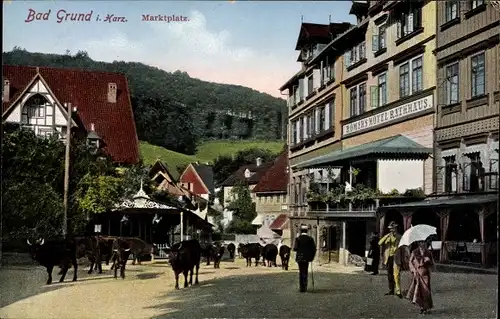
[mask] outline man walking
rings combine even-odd
[[[395,295],[402,299],[400,287],[400,268],[399,266],[401,261],[398,259],[399,263],[395,260],[395,256],[401,236],[397,231],[398,225],[394,221],[390,221],[388,228],[390,232],[384,236],[379,240],[378,245],[380,246],[384,246],[384,263],[387,267],[387,275],[389,286],[389,292],[384,295]]]
[[[296,261],[298,265],[299,269],[299,280],[300,292],[307,292],[308,271],[308,267],[309,263],[313,261],[316,253],[316,245],[313,238],[307,234],[308,228],[306,225],[302,225],[300,229],[300,234],[295,240],[294,249],[293,249],[296,253]]]

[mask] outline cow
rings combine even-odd
[[[239,258],[243,258],[243,256],[241,250],[244,245],[243,243],[239,243],[237,249],[237,253],[238,251]]]
[[[157,248],[153,245],[146,242],[139,238],[133,237],[123,237],[122,239],[128,242],[130,246],[131,252],[131,253],[133,257],[132,265],[135,265],[136,260],[139,265],[141,264],[140,256],[141,257],[145,255],[150,255],[156,253],[157,253]]]
[[[120,277],[125,280],[125,266],[131,252],[130,243],[127,241],[119,238],[113,239],[112,247],[112,251],[111,260],[113,264],[114,268],[114,278],[117,279],[117,271],[120,267]]]
[[[236,248],[234,244],[235,243],[230,243],[227,245],[227,249],[229,253],[230,257],[230,259],[234,259],[235,257],[235,252]]]
[[[81,258],[85,257],[89,260],[91,264],[87,274],[92,274],[95,265],[95,270],[98,270],[99,273],[102,273],[101,260],[102,255],[101,250],[101,246],[103,249],[103,253],[106,253],[106,249],[101,242],[102,240],[96,236],[89,236],[87,237],[74,237],[77,249],[77,258]]]
[[[263,262],[265,266],[265,262],[267,261],[267,266],[270,267],[273,265],[277,268],[276,259],[276,258],[278,254],[278,249],[276,245],[270,243],[270,244],[265,245],[262,249]]]
[[[201,250],[201,256],[205,258],[206,260],[206,264],[207,266],[210,265],[210,259],[213,258],[215,250],[215,248],[213,244],[211,243],[202,243],[204,244],[200,244]]]
[[[288,270],[289,264],[290,254],[291,250],[289,246],[285,245],[281,245],[279,249],[279,254],[280,256],[282,269],[287,270]]]
[[[188,240],[177,243],[172,246],[169,251],[169,260],[175,275],[175,289],[179,289],[179,274],[183,273],[185,280],[184,284],[184,288],[188,287],[187,275],[190,273],[190,277],[189,284],[192,285],[193,283],[193,273],[195,266],[196,268],[195,284],[199,283],[198,279],[198,275],[201,257],[201,248],[200,243],[195,239],[191,239],[193,240]]]
[[[106,265],[109,265],[109,262],[112,256],[113,251],[112,249],[112,245],[115,239],[116,238],[104,237],[99,237],[99,244],[100,260],[105,262]],[[101,264],[96,263],[94,271],[98,271],[98,273],[102,273],[102,269]]]
[[[255,266],[258,266],[258,263],[260,259],[261,251],[261,245],[257,243],[249,243],[251,244],[242,245],[240,249],[242,255],[246,260],[246,265],[247,267],[251,266],[251,259],[255,257]]]
[[[225,247],[223,245],[219,244],[217,244],[214,248],[213,256],[214,264],[214,268],[220,268],[220,262],[225,251]]]
[[[29,246],[30,253],[33,259],[46,268],[48,275],[48,279],[46,283],[49,286],[52,282],[52,273],[54,266],[58,266],[62,268],[61,276],[59,282],[63,282],[71,263],[74,268],[73,281],[77,281],[77,272],[78,268],[77,257],[77,249],[75,241],[69,238],[59,238],[46,240],[42,238],[32,244],[28,239],[27,242]]]

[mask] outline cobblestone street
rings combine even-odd
[[[297,292],[297,272],[295,267],[286,272],[278,268],[257,267],[246,268],[241,259],[234,262],[222,262],[220,270],[204,265],[200,270],[200,285],[177,291],[172,289],[174,284],[172,271],[168,265],[161,263],[137,266],[128,265],[126,280],[112,279],[110,273],[99,275],[88,275],[82,271],[78,282],[56,283],[48,287],[43,285],[46,279],[44,269],[39,267],[11,267],[0,270],[0,280],[2,284],[0,318],[120,318],[212,318],[217,317],[236,318],[240,317],[251,318],[348,318],[406,318],[419,317],[417,309],[406,300],[401,300],[393,296],[383,296],[387,288],[385,275],[370,276],[354,268],[334,267],[314,267],[315,286],[313,291],[310,277],[310,293],[302,294]],[[497,276],[489,275],[435,273],[433,277],[433,288],[435,308],[430,318],[496,318]],[[402,287],[408,283],[408,274],[403,274]],[[71,279],[71,272],[66,278]]]

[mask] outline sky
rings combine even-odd
[[[354,22],[354,18],[348,15],[351,1],[153,1],[66,1],[48,0],[42,1],[4,0],[3,27],[3,51],[10,51],[15,45],[32,52],[55,53],[64,54],[68,49],[72,54],[84,49],[93,60],[111,62],[115,60],[140,62],[172,72],[178,70],[185,71],[192,77],[208,81],[246,86],[282,98],[278,88],[300,69],[295,48],[302,17],[304,22],[328,24],[330,14],[332,22]],[[142,21],[142,14],[184,17],[184,21]],[[60,21],[58,17],[64,17],[64,13],[86,13],[91,21]],[[122,17],[110,22],[105,20],[107,15]],[[31,18],[41,16],[48,19],[28,20],[31,11]]]

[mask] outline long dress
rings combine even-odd
[[[406,297],[413,303],[419,306],[421,310],[426,311],[433,308],[430,279],[430,268],[433,264],[433,259],[430,250],[417,248],[418,249],[413,250],[410,256],[409,263],[409,267],[413,277]]]
[[[380,260],[380,247],[378,246],[378,242],[379,238],[377,237],[373,237],[370,242],[370,249],[367,258],[371,258],[372,260],[372,264],[370,265],[366,264],[365,269],[365,271],[370,272],[378,273],[378,269]]]

